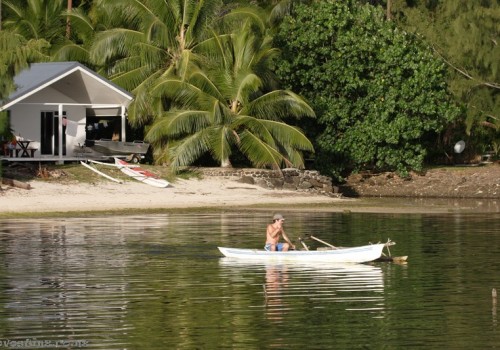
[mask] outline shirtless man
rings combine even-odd
[[[288,251],[290,248],[295,249],[295,247],[290,240],[286,234],[283,228],[283,224],[285,220],[281,214],[275,214],[273,218],[273,223],[267,226],[265,250],[270,251]],[[287,243],[280,243],[279,241],[281,235]]]

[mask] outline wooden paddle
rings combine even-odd
[[[332,245],[320,239],[313,236],[314,235],[309,235],[309,237],[329,247],[332,249],[339,249],[339,248]]]
[[[302,245],[305,249],[306,251],[310,251],[309,250],[307,246],[304,242],[300,236],[298,239]]]

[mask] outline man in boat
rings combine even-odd
[[[291,249],[295,249],[295,247],[286,234],[284,230],[283,226],[285,219],[281,214],[275,214],[273,218],[273,222],[267,226],[266,237],[265,250],[270,251],[288,251],[291,247]],[[279,242],[281,235],[287,243],[283,243]]]

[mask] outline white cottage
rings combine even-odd
[[[30,142],[27,146],[29,153],[17,147],[16,151],[6,156],[18,160],[55,161],[59,163],[70,160],[80,159],[82,147],[86,140],[108,139],[118,141],[126,141],[126,110],[133,98],[131,94],[78,62],[51,62],[31,64],[30,68],[21,72],[14,80],[17,88],[1,106],[0,111],[7,110],[10,118],[10,125],[18,140]]]

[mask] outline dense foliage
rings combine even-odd
[[[293,93],[279,90],[272,80],[269,62],[275,55],[269,39],[265,35],[265,25],[261,19],[264,15],[256,7],[237,7],[228,11],[219,0],[197,2],[149,0],[140,2],[133,0],[100,0],[96,4],[110,13],[113,23],[122,22],[119,26],[104,30],[96,35],[90,53],[91,59],[98,65],[106,66],[112,80],[134,93],[135,99],[128,111],[129,119],[137,125],[147,126],[146,139],[152,143],[155,149],[156,160],[170,164],[173,169],[191,164],[204,156],[210,157],[222,166],[231,166],[231,154],[236,150],[245,157],[247,163],[257,167],[303,166],[300,150],[312,150],[311,144],[299,130],[284,123],[281,115],[293,116],[314,115],[310,107]]]
[[[420,169],[423,164],[427,146],[431,147],[438,133],[458,116],[458,109],[450,102],[445,82],[445,65],[434,57],[429,49],[413,36],[401,31],[390,22],[385,21],[383,12],[369,5],[360,6],[353,1],[321,1],[308,6],[295,6],[293,14],[284,20],[276,39],[284,54],[278,66],[278,73],[291,89],[306,97],[317,113],[320,126],[316,140],[318,157],[317,166],[338,177],[344,170],[356,170],[370,168],[380,170],[396,170],[404,174],[411,169]]]
[[[450,74],[447,82],[457,101],[463,105],[465,111],[464,126],[453,131],[457,136],[464,137],[464,129],[469,136],[467,140],[468,147],[476,148],[477,152],[493,151],[500,155],[500,45],[499,41],[500,25],[500,3],[496,0],[475,1],[461,0],[420,1],[398,1],[393,4],[394,21],[402,28],[410,32],[418,33],[423,36],[437,54],[445,60],[448,66]]]
[[[5,31],[0,31],[0,78],[0,101],[2,101],[15,89],[14,80],[15,75],[19,73],[23,69],[28,67],[29,63],[43,61],[48,59],[47,52],[49,45],[44,39],[34,39],[28,40],[23,36],[18,34]]]
[[[4,31],[0,31],[0,101],[4,101],[15,88],[14,81],[14,77],[23,69],[27,67],[30,62],[42,61],[47,59],[46,52],[49,45],[44,39],[39,39],[27,40],[22,36],[17,34]],[[0,141],[10,140],[12,136],[7,111],[2,111],[0,114]]]
[[[303,165],[301,151],[312,149],[297,124],[315,144],[317,167],[337,176],[348,170],[373,169],[395,169],[403,173],[410,169],[419,169],[429,157],[429,149],[443,157],[452,146],[467,131],[478,152],[500,149],[498,26],[500,13],[498,1],[426,0],[218,0],[196,1],[170,0],[2,0],[0,4],[2,12],[1,33],[20,45],[2,46],[0,62],[3,97],[12,86],[12,75],[30,61],[80,61],[133,93],[137,97],[128,112],[130,120],[154,143],[155,160],[180,165],[202,157],[212,158],[223,164],[230,164],[229,155],[258,166]],[[220,130],[218,143],[213,140],[200,147],[179,147],[183,142],[200,135],[205,130]],[[278,71],[289,90],[284,90],[273,78],[270,56],[275,57],[276,47],[283,48],[283,61],[278,61]],[[266,143],[243,146],[241,137],[256,128],[267,133]],[[277,96],[292,103],[286,106],[274,99],[263,109],[248,109],[263,96]],[[247,67],[239,66],[237,59],[251,53],[263,58],[269,52],[274,53],[256,64],[247,59]],[[302,108],[304,101],[297,93],[305,97],[319,117],[318,122],[310,118],[295,119],[301,115],[314,115],[310,109]],[[461,116],[448,98],[448,88],[463,108]],[[197,108],[206,112],[204,118],[187,117]],[[273,47],[268,39],[275,34],[281,21],[282,25]],[[221,106],[217,114],[215,108],[207,110],[208,100]],[[258,123],[277,121],[271,130]],[[249,40],[248,45],[236,44],[237,40]],[[250,20],[252,25],[242,26]]]
[[[300,130],[283,122],[284,117],[314,116],[312,109],[298,96],[289,91],[271,89],[274,81],[269,71],[269,63],[276,54],[276,50],[270,45],[270,40],[246,27],[251,25],[252,21],[248,21],[226,38],[216,38],[223,41],[217,50],[210,51],[210,58],[205,56],[203,70],[194,69],[182,77],[173,77],[155,86],[153,92],[170,99],[172,108],[156,117],[147,135],[148,139],[159,144],[163,138],[171,143],[172,167],[191,164],[205,153],[209,153],[221,166],[231,166],[234,150],[238,150],[253,166],[279,169],[283,166],[305,167],[300,150],[312,151],[312,145]]]

